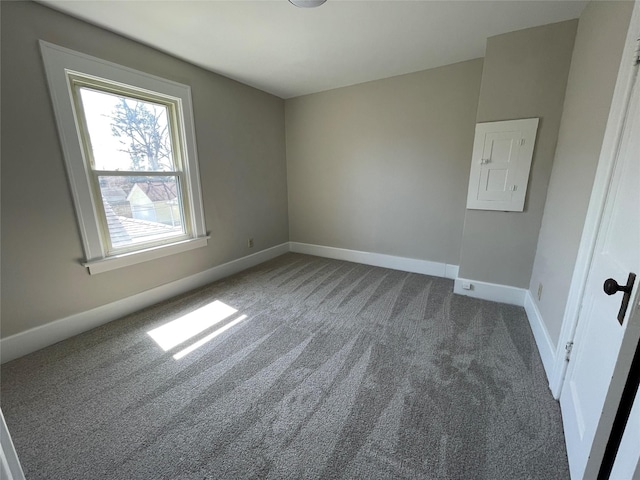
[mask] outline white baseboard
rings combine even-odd
[[[295,242],[290,242],[290,251],[294,252],[370,265],[380,267],[447,278],[456,279],[458,271],[458,266],[443,263],[375,253],[317,245]]]
[[[3,363],[28,354],[159,302],[202,286],[259,264],[290,251],[300,253],[354,262],[398,270],[447,278],[455,280],[454,292],[460,294],[488,300],[517,305],[525,307],[548,377],[555,360],[554,350],[547,331],[534,303],[526,290],[508,286],[457,278],[458,266],[442,263],[396,256],[293,242],[288,242],[212,268],[205,271],[99,307],[63,318],[0,340],[0,362]],[[462,290],[462,281],[472,283],[472,290]]]
[[[554,372],[556,361],[556,349],[551,340],[548,331],[531,293],[528,289],[526,292],[524,307],[540,354],[550,387],[551,387],[554,376]]]
[[[526,290],[521,288],[461,278],[456,278],[454,285],[454,293],[466,296],[503,303],[521,306],[524,306]],[[471,289],[467,290],[462,288],[463,283],[471,283]]]
[[[459,267],[458,265],[445,264],[445,278],[446,278],[454,280],[458,277]]]
[[[48,323],[0,340],[0,362],[3,363],[28,354],[91,329],[159,302],[202,286],[259,264],[290,251],[288,242],[214,267],[196,274],[99,307]]]

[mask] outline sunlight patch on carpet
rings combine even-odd
[[[174,359],[178,360],[202,346],[224,332],[247,318],[247,315],[242,315],[236,319],[199,340],[193,344],[186,348],[173,355]]]
[[[214,325],[235,314],[238,310],[218,300],[215,301],[152,330],[147,333],[165,352],[188,340]]]

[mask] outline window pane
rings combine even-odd
[[[107,220],[107,224],[112,245],[115,250],[142,243],[157,242],[186,234],[183,219],[183,212],[178,184],[176,176],[158,177],[99,176],[99,184]]]
[[[98,170],[118,171],[170,171],[175,170],[169,127],[167,107],[125,96],[98,91],[84,87],[79,88],[94,159],[94,168]]]

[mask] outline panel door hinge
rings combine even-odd
[[[573,341],[570,341],[566,343],[565,347],[566,353],[565,357],[565,361],[569,362],[572,350],[574,343]]]
[[[638,38],[636,42],[636,49],[634,53],[634,61],[633,65],[636,66],[640,64],[640,38]]]

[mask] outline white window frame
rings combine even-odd
[[[206,246],[209,237],[206,231],[198,166],[192,104],[190,87],[46,42],[41,40],[40,45],[56,119],[85,254],[85,261],[81,263],[92,274],[99,273]],[[100,211],[91,184],[93,175],[83,145],[70,77],[75,74],[90,78],[157,96],[166,96],[178,104],[178,139],[182,146],[185,199],[188,204],[185,209],[185,224],[189,226],[188,238],[157,246],[142,246],[138,250],[110,255],[104,239]]]

